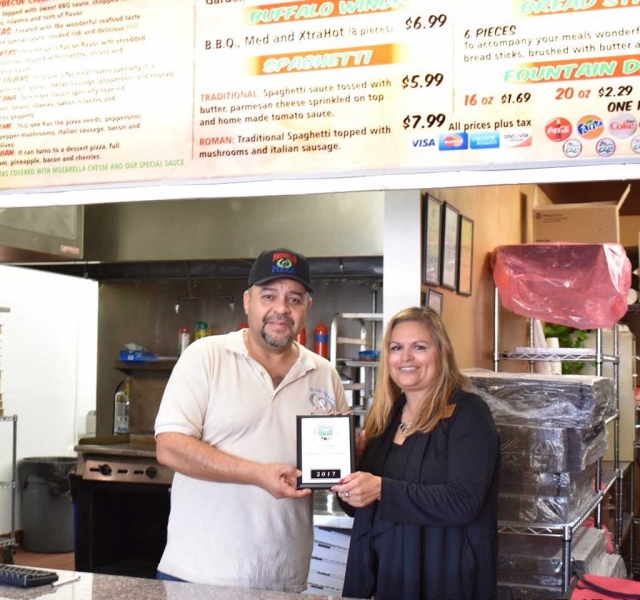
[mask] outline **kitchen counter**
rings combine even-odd
[[[80,575],[80,580],[71,582],[55,587],[48,585],[27,589],[0,585],[0,600],[32,600],[43,598],[54,600],[223,600],[287,600],[292,599],[327,600],[327,596],[308,595],[206,585],[153,580],[86,573],[78,573],[56,570],[61,582],[69,579],[76,575]],[[333,600],[338,600],[339,596],[332,596]]]

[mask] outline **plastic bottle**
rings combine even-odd
[[[209,327],[207,322],[199,321],[196,327],[194,338],[197,340],[204,337],[210,336],[210,332]]]
[[[296,341],[301,345],[306,347],[306,327],[303,327],[303,328],[300,332],[296,338]]]
[[[180,356],[188,346],[190,343],[190,328],[184,327],[180,329],[179,335],[178,352],[178,356]]]
[[[115,395],[114,418],[114,434],[123,434],[129,432],[130,391],[130,379],[127,377],[118,387]]]
[[[328,330],[326,325],[321,321],[316,328],[314,332],[314,352],[323,357],[328,359]]]

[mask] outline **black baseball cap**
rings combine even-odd
[[[297,253],[285,248],[264,251],[260,254],[253,264],[250,271],[248,284],[249,288],[255,285],[261,285],[270,281],[283,278],[295,280],[302,284],[308,292],[314,292],[310,284],[310,273],[308,261],[304,255]]]

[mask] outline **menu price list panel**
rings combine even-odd
[[[292,176],[327,176],[360,173],[395,173],[487,167],[540,166],[640,160],[640,24],[640,0],[495,0],[490,3],[455,0],[316,0],[309,2],[238,0],[0,0],[0,189],[29,188],[168,180],[235,180]]]

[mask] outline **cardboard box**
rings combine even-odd
[[[628,185],[619,201],[569,204],[555,204],[533,207],[533,226],[534,242],[610,243],[620,243],[619,211],[630,191],[632,186]]]

